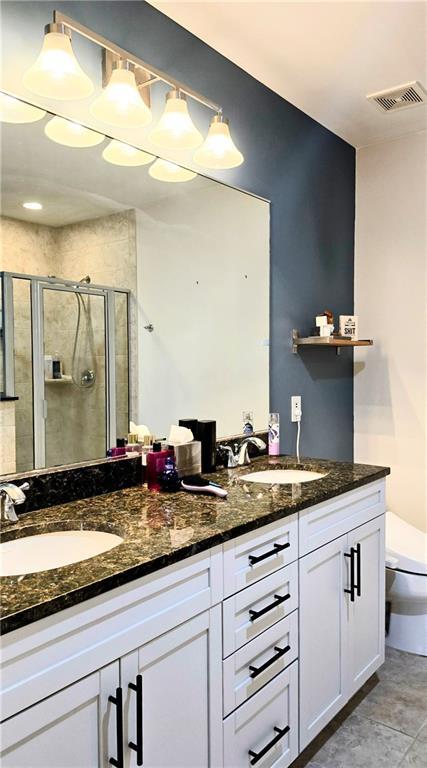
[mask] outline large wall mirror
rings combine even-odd
[[[103,159],[111,138],[102,137],[96,145],[73,149],[48,137],[54,115],[47,113],[42,119],[26,124],[3,123],[1,137],[2,196],[1,227],[0,388],[2,399],[10,402],[9,433],[3,432],[0,474],[104,458],[107,448],[129,432],[129,420],[147,425],[152,433],[162,438],[180,418],[216,419],[218,437],[241,433],[243,410],[253,411],[256,430],[265,428],[268,416],[269,322],[269,203],[210,179],[182,170],[191,179],[174,182],[155,179],[149,173],[149,165],[123,166]]]

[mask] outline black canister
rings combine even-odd
[[[202,472],[211,472],[215,470],[216,466],[216,421],[212,420],[202,420],[198,422],[198,439],[201,443],[201,454]]]

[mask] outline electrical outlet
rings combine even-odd
[[[302,412],[301,403],[301,396],[291,396],[291,422],[297,422],[301,421]]]

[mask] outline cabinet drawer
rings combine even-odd
[[[298,657],[298,611],[294,612],[271,627],[228,658],[223,663],[224,713],[224,717],[243,703],[271,680]]]
[[[224,765],[228,768],[246,768],[257,765],[261,768],[285,768],[297,757],[298,749],[297,715],[298,710],[298,662],[296,661],[232,714],[224,720]]]
[[[225,597],[231,595],[252,584],[271,573],[296,560],[298,556],[298,524],[297,515],[295,514],[263,527],[258,531],[248,533],[224,544],[224,591]]]
[[[385,480],[380,480],[344,494],[334,499],[319,504],[300,512],[299,521],[299,537],[300,557],[316,549],[385,512]]]
[[[223,603],[223,649],[225,658],[275,624],[298,607],[298,566],[296,562],[257,582],[246,589],[227,599]]]

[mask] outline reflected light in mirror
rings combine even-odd
[[[196,163],[204,167],[211,169],[228,169],[236,167],[242,164],[244,160],[242,153],[238,150],[233,141],[230,134],[228,119],[219,114],[212,118],[207,137],[202,145],[195,153],[193,158]]]
[[[0,121],[10,123],[18,124],[35,122],[41,119],[46,115],[45,111],[17,99],[4,93],[0,93]]]
[[[78,123],[56,116],[45,124],[45,133],[49,139],[59,144],[74,148],[86,148],[95,146],[101,143],[105,137],[104,135],[84,127]]]
[[[93,116],[106,123],[119,127],[142,127],[148,125],[152,119],[151,111],[146,105],[141,97],[137,87],[135,76],[131,64],[126,61],[120,61],[112,65],[114,68],[107,86],[91,106],[90,110]]]
[[[42,210],[43,207],[41,203],[34,201],[27,201],[29,202],[24,202],[22,205],[23,208],[30,210],[37,211]]]
[[[45,37],[41,51],[36,61],[30,69],[24,74],[23,81],[24,86],[33,92],[41,96],[61,100],[82,99],[90,95],[94,89],[93,83],[80,66],[74,54],[71,44],[71,31],[62,24],[50,24],[45,27]]]
[[[149,167],[149,175],[153,178],[160,181],[176,183],[177,182],[185,182],[194,179],[197,175],[196,173],[179,166],[174,163],[159,158]]]
[[[203,141],[202,135],[195,126],[189,114],[187,104],[186,96],[178,90],[172,90],[166,94],[166,105],[162,116],[158,124],[150,133],[150,138],[154,143],[163,148],[170,149],[194,149],[201,145]]]
[[[134,167],[146,165],[154,161],[156,157],[128,144],[112,139],[103,151],[102,155],[105,161],[115,165],[130,167]]]

